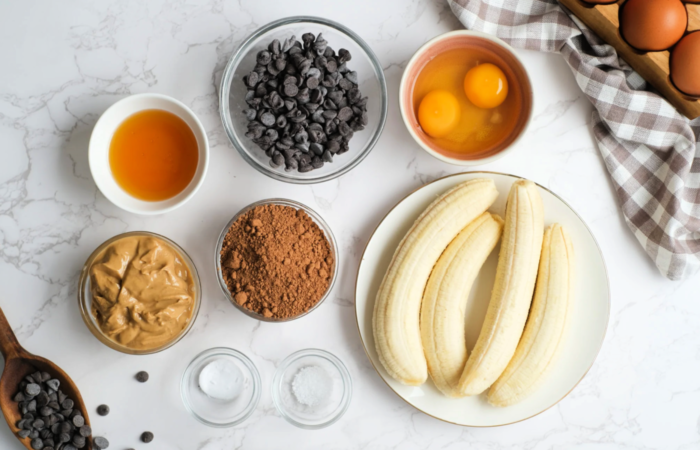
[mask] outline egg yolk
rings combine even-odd
[[[490,63],[485,63],[476,66],[468,71],[464,79],[464,90],[469,100],[476,106],[480,108],[489,109],[497,107],[506,99],[508,92],[508,83],[505,75],[501,69],[495,65]]]
[[[460,106],[458,100],[450,92],[443,90],[433,90],[424,97],[419,106],[418,113],[418,120],[423,130],[432,137],[443,137],[453,130],[459,121],[460,117]]]

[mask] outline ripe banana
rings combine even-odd
[[[532,297],[536,278],[543,237],[543,205],[535,184],[527,180],[518,180],[512,185],[507,202],[505,224],[494,286],[484,322],[472,354],[468,359],[458,385],[461,395],[477,395],[489,388],[504,370],[513,356],[523,331]]]
[[[535,391],[544,378],[560,350],[571,308],[572,291],[574,271],[573,248],[570,238],[560,224],[553,224],[545,231],[536,289],[529,317],[523,334],[514,356],[503,373],[489,390],[488,401],[495,406],[508,406],[517,403]]]
[[[474,179],[458,185],[436,199],[418,218],[401,242],[395,252],[377,294],[373,315],[373,331],[377,353],[380,361],[390,375],[398,381],[407,385],[420,385],[427,380],[427,366],[421,341],[419,322],[421,300],[430,273],[439,257],[453,238],[466,226],[490,207],[498,195],[494,182],[489,179]]]
[[[422,340],[430,376],[438,389],[446,395],[452,397],[460,396],[456,388],[467,359],[467,351],[465,339],[465,309],[472,286],[482,266],[499,241],[503,227],[503,220],[500,216],[486,212],[471,223],[450,243],[438,260],[428,280],[422,302],[420,323]]]

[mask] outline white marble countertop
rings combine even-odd
[[[578,88],[568,67],[559,56],[519,51],[534,83],[536,116],[517,152],[482,169],[517,174],[545,185],[568,201],[590,226],[605,255],[611,281],[612,315],[603,351],[582,383],[561,404],[530,420],[503,428],[481,429],[448,425],[418,412],[393,394],[371,367],[357,334],[353,304],[354,282],[360,253],[381,216],[408,192],[440,176],[461,170],[432,159],[411,140],[399,116],[397,94],[403,66],[418,46],[435,35],[461,27],[442,0],[271,1],[253,0],[116,0],[8,1],[0,4],[0,303],[23,346],[60,364],[79,385],[90,410],[105,402],[113,411],[105,418],[92,414],[93,430],[111,440],[111,449],[146,448],[137,441],[142,430],[154,431],[155,439],[147,448],[191,450],[301,448],[318,449],[459,449],[637,448],[690,449],[700,448],[700,323],[699,278],[673,283],[660,276],[624,224],[589,128],[591,107]],[[314,186],[294,186],[271,180],[248,166],[230,145],[220,124],[216,92],[220,74],[233,48],[250,32],[271,20],[304,13],[335,19],[355,30],[373,47],[384,67],[391,99],[387,126],[376,148],[363,163],[340,179]],[[238,209],[256,200],[280,196],[304,202],[322,214],[334,230],[341,249],[341,276],[330,299],[307,318],[287,324],[262,324],[236,311],[221,294],[214,277],[214,245],[220,230]],[[171,349],[149,357],[126,356],[103,346],[83,325],[76,302],[77,279],[85,259],[99,243],[118,233],[140,229],[158,232],[178,242],[192,257],[203,279],[204,304],[191,334]],[[187,205],[165,216],[146,218],[120,211],[98,192],[87,166],[87,143],[96,120],[107,107],[126,95],[143,92],[165,93],[187,103],[205,124],[211,144],[210,170],[201,191]],[[355,393],[349,412],[335,425],[320,431],[302,431],[285,422],[273,407],[268,387],[277,363],[295,350],[317,346],[330,350],[346,363],[354,380]],[[198,423],[186,411],[179,397],[179,379],[186,365],[198,352],[213,346],[231,346],[249,355],[260,369],[265,387],[258,409],[242,426],[214,430]],[[4,424],[0,428],[0,449],[21,448]],[[131,379],[138,370],[149,370],[152,380],[142,386]]]

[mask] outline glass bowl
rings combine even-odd
[[[370,152],[380,137],[386,121],[388,106],[388,98],[385,78],[381,64],[369,46],[356,34],[339,23],[316,17],[298,16],[278,20],[263,26],[243,41],[233,54],[223,73],[220,90],[220,113],[224,128],[231,142],[245,160],[261,173],[278,180],[291,183],[304,184],[324,182],[344,174],[360,163]],[[322,168],[303,173],[297,171],[285,172],[283,167],[275,169],[270,166],[270,159],[252,140],[245,136],[248,122],[242,110],[248,108],[245,99],[247,90],[242,78],[255,68],[257,53],[275,39],[283,40],[294,34],[299,41],[303,33],[321,33],[336,52],[343,47],[353,55],[347,66],[358,73],[360,92],[369,99],[367,103],[369,122],[365,129],[355,133],[350,142],[350,150],[346,153],[335,156],[333,162],[325,164]]]
[[[261,393],[261,380],[258,370],[252,361],[242,353],[233,349],[220,347],[206,350],[195,357],[186,368],[181,379],[181,397],[186,408],[199,422],[212,427],[222,428],[234,426],[246,420],[254,411],[260,399]],[[243,385],[240,394],[232,400],[220,400],[210,397],[199,388],[199,376],[203,369],[210,363],[221,359],[231,362],[236,365],[243,375]]]
[[[193,262],[187,254],[178,244],[163,236],[155,233],[144,231],[133,231],[114,236],[98,246],[88,258],[80,274],[78,293],[78,301],[81,315],[87,327],[96,338],[109,347],[123,353],[135,355],[146,355],[160,352],[172,346],[178,342],[190,331],[197,317],[201,303],[201,285],[198,273]],[[159,347],[146,350],[138,350],[127,347],[120,344],[104,334],[92,313],[92,296],[89,270],[97,256],[110,244],[120,239],[134,236],[147,236],[159,239],[170,245],[179,255],[189,269],[194,283],[194,305],[191,319],[181,333],[169,342]]]
[[[272,199],[262,200],[251,204],[240,210],[226,225],[223,229],[218,239],[215,250],[215,260],[216,276],[220,287],[226,298],[238,309],[245,314],[256,319],[267,322],[285,322],[297,319],[305,316],[313,311],[321,305],[329,295],[335,283],[338,273],[338,252],[337,243],[333,234],[328,224],[317,213],[307,206],[291,199]],[[305,211],[308,215],[320,228],[329,242],[334,260],[334,266],[329,285],[323,296],[315,305],[305,312],[299,315],[288,318],[267,318],[238,304],[234,299],[229,290],[223,278],[220,256],[225,236],[232,225],[244,214],[254,208],[263,205],[279,205],[288,206]]]
[[[272,383],[272,398],[277,409],[286,420],[295,426],[306,429],[318,429],[326,427],[339,420],[349,407],[352,396],[352,381],[346,366],[334,355],[326,351],[318,349],[306,349],[294,353],[286,358],[277,369]],[[314,367],[319,369],[328,376],[321,380],[330,381],[329,385],[322,386],[320,391],[310,392],[318,397],[308,397],[310,393],[306,392],[307,398],[303,399],[307,404],[299,402],[295,389],[295,380],[300,371]],[[303,386],[297,386],[296,391],[303,395]],[[321,397],[319,393],[324,391],[330,395]],[[311,398],[315,402],[308,402]]]

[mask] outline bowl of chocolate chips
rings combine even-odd
[[[370,152],[378,140],[386,122],[388,103],[386,83],[382,67],[370,47],[356,34],[339,23],[316,17],[290,17],[265,25],[246,38],[234,52],[222,76],[220,92],[220,112],[224,128],[232,144],[249,164],[262,173],[280,181],[303,184],[324,182],[344,174],[359,164]]]

